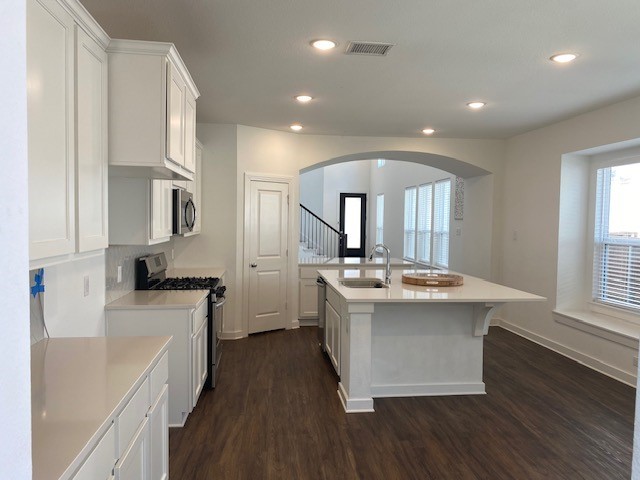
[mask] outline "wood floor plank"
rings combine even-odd
[[[218,385],[214,391],[205,391],[183,429],[170,429],[170,479],[226,479],[471,479],[629,479],[631,467],[635,390],[502,329],[492,327],[485,341],[484,373],[487,395],[470,396],[375,399],[375,413],[345,415],[336,392],[338,379],[330,363],[318,347],[315,327],[273,332],[224,343],[224,356]]]

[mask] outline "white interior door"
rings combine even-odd
[[[287,183],[252,180],[250,184],[249,256],[246,260],[249,278],[249,305],[248,334],[284,328],[287,324],[286,311],[287,278],[288,198],[289,188]]]

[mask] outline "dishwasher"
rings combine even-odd
[[[326,284],[325,279],[318,275],[316,282],[318,293],[318,338],[319,344],[322,350],[325,351],[325,311],[326,289]]]

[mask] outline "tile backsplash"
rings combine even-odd
[[[106,251],[105,270],[106,268],[106,303],[114,301],[135,289],[135,259],[146,254],[165,252],[169,268],[173,267],[173,261],[171,257],[171,251],[173,247],[173,240],[172,241],[152,246],[110,246]],[[117,267],[122,265],[122,281],[117,284]]]

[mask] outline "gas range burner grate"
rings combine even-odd
[[[216,288],[219,282],[219,278],[211,277],[183,277],[179,278],[169,278],[154,286],[153,289],[162,290],[212,290]]]

